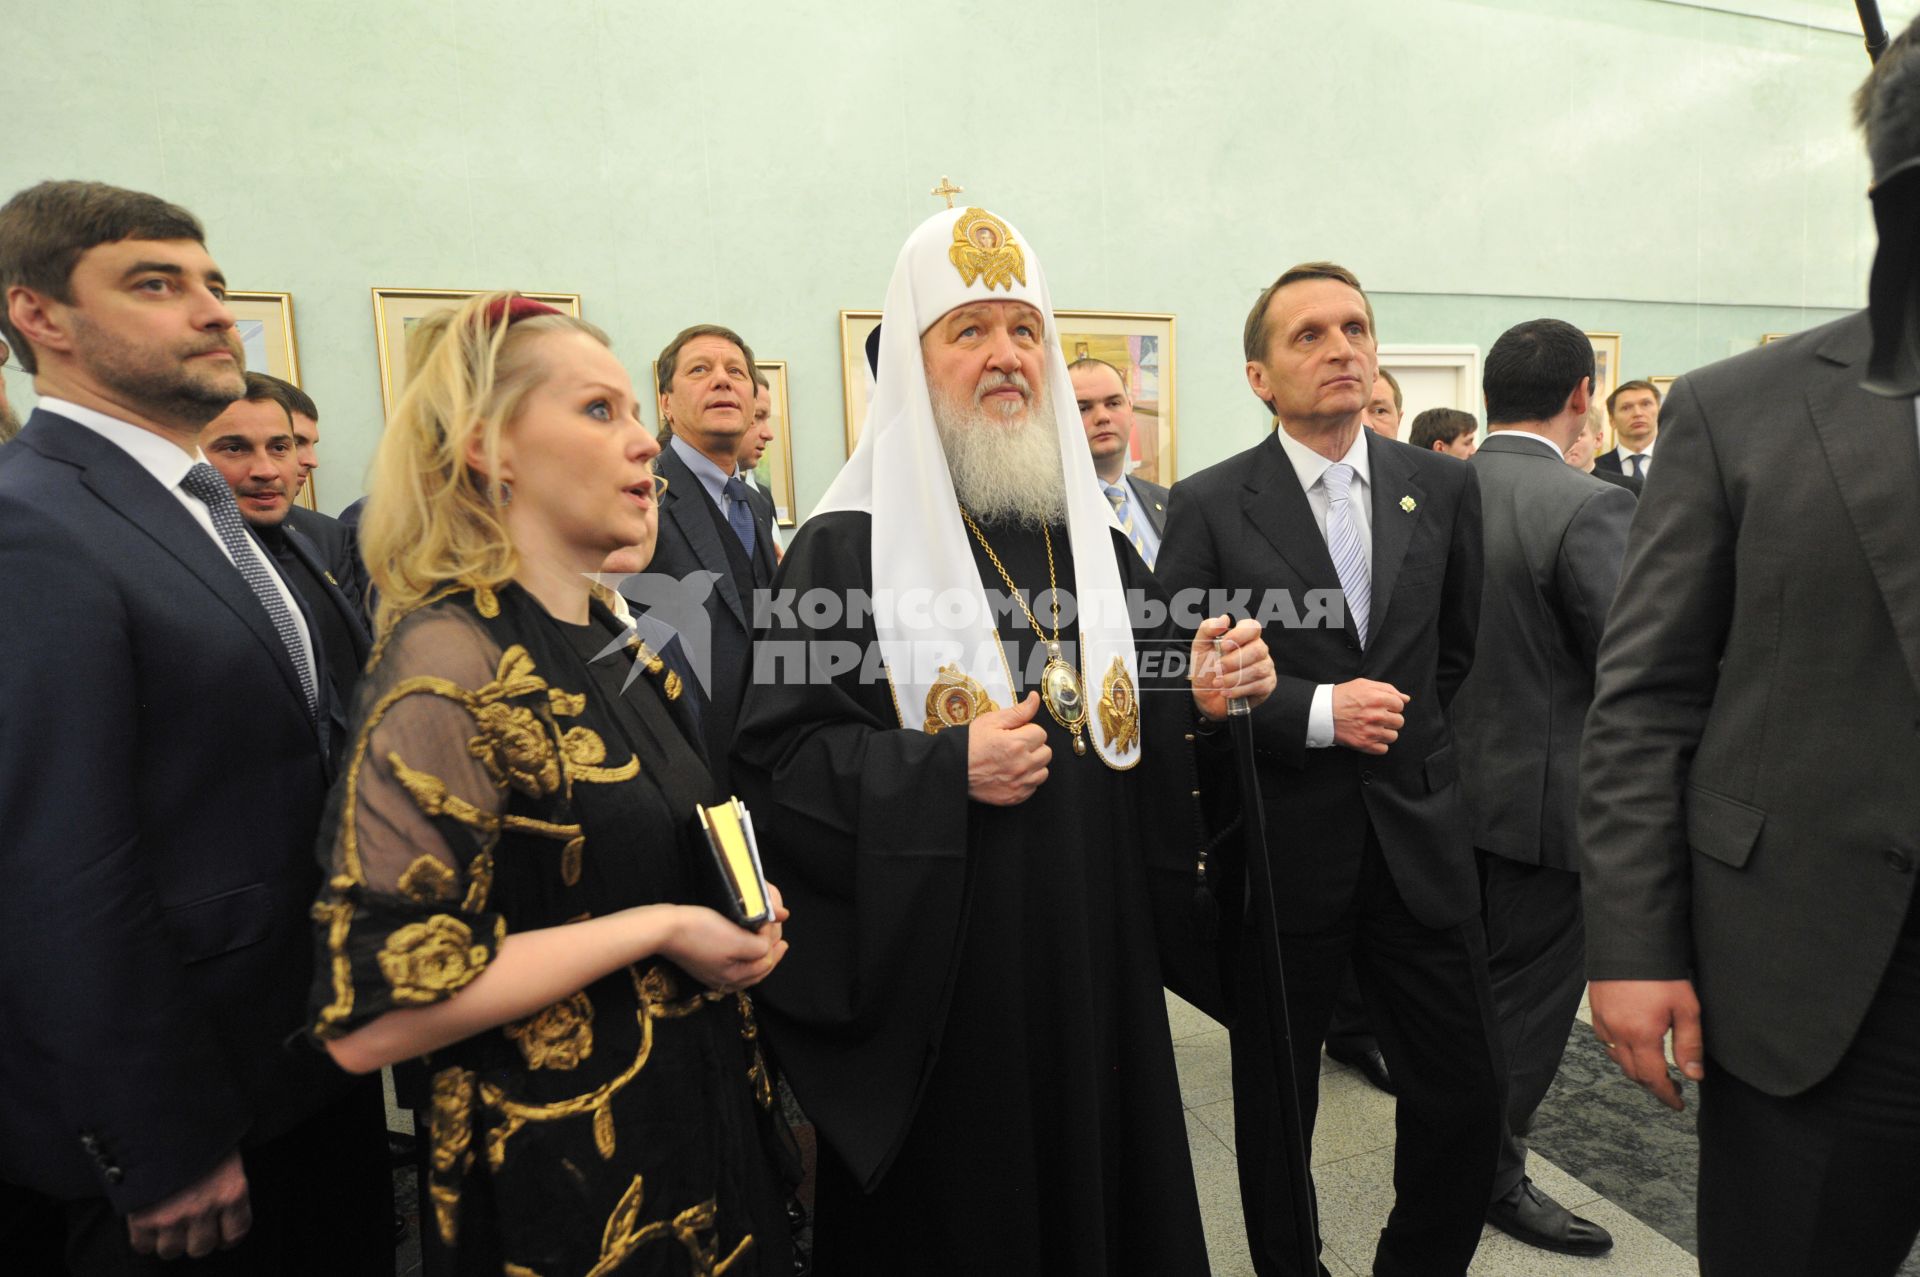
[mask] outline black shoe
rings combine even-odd
[[[1543,1250],[1575,1256],[1589,1257],[1603,1255],[1612,1248],[1613,1240],[1605,1228],[1589,1220],[1574,1215],[1542,1191],[1529,1179],[1524,1178],[1515,1189],[1489,1207],[1486,1221],[1517,1240]]]
[[[1331,1059],[1354,1068],[1375,1088],[1389,1095],[1397,1095],[1383,1056],[1377,1047],[1358,1049],[1328,1044],[1325,1051]]]

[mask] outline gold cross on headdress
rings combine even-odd
[[[940,184],[931,190],[932,195],[945,198],[947,208],[952,209],[954,196],[964,192],[964,188],[953,184],[948,176],[943,175]]]

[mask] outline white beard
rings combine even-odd
[[[933,414],[958,500],[978,519],[985,522],[1016,522],[1038,527],[1066,522],[1065,487],[1058,432],[1046,383],[1026,401],[998,409],[981,403],[982,393],[1009,382],[1027,388],[1024,376],[994,373],[983,379],[971,401],[954,401],[930,386]]]

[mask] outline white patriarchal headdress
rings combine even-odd
[[[933,731],[969,718],[982,691],[996,708],[1016,701],[934,420],[920,338],[939,318],[960,305],[986,300],[1022,300],[1039,310],[1045,326],[1045,373],[1063,466],[1080,644],[1079,667],[1088,705],[1087,737],[1105,764],[1121,770],[1137,764],[1140,754],[1138,671],[1131,624],[1112,538],[1115,515],[1096,482],[1043,271],[1031,248],[1013,227],[983,209],[967,208],[937,212],[913,232],[899,254],[884,305],[876,382],[859,444],[815,512],[851,510],[871,512],[874,617],[902,725]],[[1045,583],[1020,582],[1038,612]],[[972,607],[941,607],[942,600],[971,600]],[[932,606],[901,605],[920,596]]]

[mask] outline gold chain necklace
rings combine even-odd
[[[1063,658],[1060,641],[1060,604],[1050,530],[1042,525],[1048,558],[1049,588],[1053,626],[1050,638],[1042,629],[1032,610],[1018,590],[1004,565],[967,509],[962,505],[960,511],[964,521],[1001,577],[1011,597],[1020,605],[1035,633],[1045,642],[1049,658],[1043,668],[1040,691],[1043,703],[1056,723],[1071,733],[1075,754],[1084,756],[1086,747],[1083,735],[1087,721],[1086,697],[1078,671]]]

